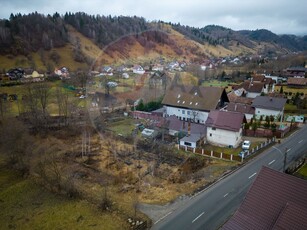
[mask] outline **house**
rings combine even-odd
[[[40,74],[36,71],[34,70],[32,73],[32,74],[25,75],[24,78],[24,82],[39,82],[44,80],[44,74]]]
[[[208,117],[210,111],[224,107],[225,103],[229,101],[225,89],[221,87],[213,87],[191,86],[186,86],[173,84],[167,91],[162,102],[165,109],[165,117],[175,115],[179,120],[189,121],[197,123],[205,124]]]
[[[113,76],[113,71],[114,71],[112,67],[110,66],[105,66],[101,68],[102,71],[98,76],[102,77],[100,76]]]
[[[271,78],[273,80],[277,83],[281,83],[283,78],[278,76],[268,75],[264,75],[266,79],[267,78]]]
[[[307,72],[307,69],[304,67],[290,67],[284,70],[283,71],[283,76],[288,77],[305,77]]]
[[[246,119],[243,113],[224,111],[214,110],[209,113],[209,116],[206,122],[207,130],[207,141],[213,145],[228,146],[237,147],[242,140],[242,129],[243,123],[246,123]]]
[[[261,95],[262,92],[264,92],[264,88],[265,84],[262,82],[255,82],[252,80],[247,80],[245,81],[239,85],[234,87],[234,90],[237,90],[242,88],[244,89],[246,93],[245,92],[246,97],[250,98],[254,98]]]
[[[166,127],[168,130],[168,134],[172,136],[177,136],[181,138],[179,142],[180,146],[185,146],[195,148],[198,144],[199,143],[203,142],[203,140],[206,136],[206,126],[202,124],[193,123],[179,120],[176,116],[172,115],[174,116],[168,117],[167,116],[166,121],[165,123],[167,127]]]
[[[124,79],[128,79],[129,78],[129,74],[125,72],[123,73],[122,74],[122,78]]]
[[[142,137],[152,139],[156,137],[157,137],[158,133],[159,132],[153,129],[151,129],[145,128],[141,133]]]
[[[135,65],[132,70],[133,72],[133,73],[142,75],[143,73],[144,75],[145,71],[142,66],[139,65]]]
[[[257,83],[255,82],[259,83],[263,83],[264,84],[263,93],[267,94],[273,92],[274,90],[276,81],[271,78],[267,77],[266,77],[263,75],[254,75],[252,78],[252,82]]]
[[[172,136],[177,136],[191,134],[195,135],[193,134],[203,137],[207,136],[206,135],[206,126],[203,124],[193,123],[180,120],[174,115],[173,116],[167,117],[166,120],[167,127],[166,127],[168,130],[168,134]]]
[[[227,94],[229,101],[229,102],[245,104],[250,105],[252,104],[253,98],[249,98],[245,97],[246,93],[246,91],[242,88],[240,89],[238,89]]]
[[[196,148],[198,144],[202,142],[203,136],[202,136],[195,134],[191,134],[186,136],[181,139],[180,140],[180,146],[185,146],[193,148]]]
[[[258,96],[253,100],[252,107],[256,108],[255,109],[255,115],[258,116],[262,116],[260,115],[267,116],[271,116],[271,115],[276,117],[283,116],[285,103],[286,103],[287,99],[283,98],[276,97],[262,96]]]
[[[306,194],[307,188],[307,181],[281,172],[276,171],[267,167],[262,167],[262,168],[249,190],[240,206],[233,216],[226,222],[222,228],[222,230],[228,230],[259,229],[274,230],[291,229],[302,230],[306,229],[307,223],[307,198]]]
[[[69,72],[68,68],[64,67],[60,67],[62,68],[56,69],[54,71],[55,75],[59,76],[62,80],[63,79],[69,78]]]
[[[15,69],[11,69],[7,71],[6,76],[9,76],[7,77],[11,80],[18,80],[24,77],[25,73],[25,71],[21,68],[13,68]]]
[[[287,81],[287,85],[290,87],[297,88],[305,88],[307,85],[307,78],[301,77],[289,77]]]
[[[155,71],[156,72],[152,72],[149,78],[148,82],[149,86],[153,88],[159,86],[164,86],[166,89],[166,85],[169,81],[169,77],[168,77],[165,72]]]
[[[244,114],[248,122],[249,121],[250,121],[253,116],[254,116],[255,112],[255,108],[250,105],[241,103],[238,103],[230,102],[225,109],[225,110],[233,112],[238,112]]]
[[[153,71],[163,71],[164,70],[164,66],[163,65],[158,63],[159,64],[155,64],[152,68]]]

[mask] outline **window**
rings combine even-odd
[[[210,133],[210,137],[212,137],[212,133]]]
[[[187,114],[190,115],[190,111],[187,111]]]
[[[214,127],[212,127],[212,130],[216,130],[216,128]]]
[[[189,146],[193,145],[189,142],[184,142],[184,145]]]
[[[182,114],[185,114],[185,110],[182,110]]]

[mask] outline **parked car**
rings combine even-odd
[[[242,145],[242,149],[245,150],[249,150],[251,143],[249,140],[244,140],[246,141],[243,141]]]

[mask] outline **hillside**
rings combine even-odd
[[[162,56],[167,59],[182,59],[200,62],[211,57],[237,56],[258,54],[265,55],[277,55],[300,51],[307,50],[307,36],[299,37],[292,35],[277,35],[267,30],[245,31],[236,31],[220,26],[211,25],[201,28],[197,28],[162,22],[147,22],[144,18],[119,16],[93,16],[82,13],[67,13],[62,16],[57,13],[45,16],[36,12],[28,15],[12,14],[9,20],[0,20],[0,71],[4,72],[8,69],[17,66],[52,72],[55,67],[67,66],[72,70],[87,69],[94,65],[110,64],[127,62],[132,63],[140,61],[148,61]]]

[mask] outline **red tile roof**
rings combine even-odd
[[[237,96],[235,92],[234,91],[227,94],[227,95],[229,99],[230,102],[239,103],[246,104],[250,104],[248,105],[252,104],[253,98],[249,98],[245,97]]]
[[[246,122],[245,115],[241,113],[235,112],[224,111],[214,110],[215,111],[210,111],[208,118],[206,121],[206,126],[226,130],[238,132],[239,131],[241,127],[243,122]]]
[[[255,75],[252,77],[253,81],[262,82],[264,81],[265,77],[266,76],[260,75]]]
[[[275,230],[288,229],[306,229],[307,223],[307,181],[287,174],[276,171],[267,167],[263,167],[247,194],[242,204],[233,216],[226,223],[223,227],[222,230],[259,229]]]
[[[171,130],[179,131],[188,132],[188,126],[189,126],[188,122],[180,120],[174,115],[172,116],[166,118],[166,119],[168,126],[167,128]],[[194,123],[190,123],[190,133],[193,134],[201,134],[205,135],[206,133],[206,126],[202,124]]]
[[[233,88],[236,90],[237,89],[243,88],[248,92],[261,93],[264,87],[264,83],[262,82],[253,82],[246,80],[248,81],[245,81],[239,85]]]
[[[307,85],[307,79],[305,78],[298,78],[290,77],[289,79],[288,77],[287,83],[288,85],[292,85],[305,86]]]
[[[227,111],[239,112],[242,113],[249,114],[253,114],[255,113],[255,109],[250,105],[245,104],[237,103],[230,102],[227,106]]]

